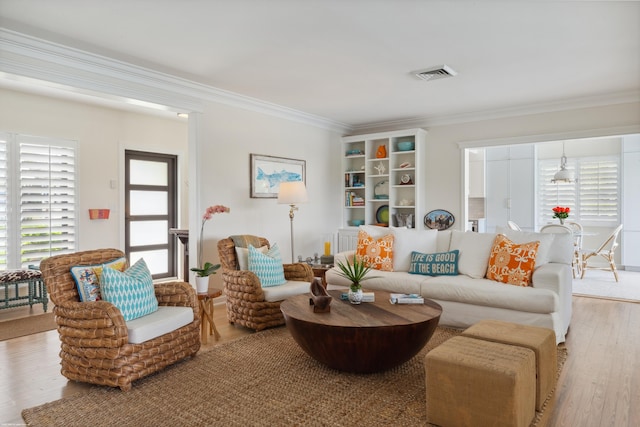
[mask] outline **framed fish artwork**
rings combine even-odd
[[[251,153],[250,158],[250,198],[277,198],[279,187],[281,182],[302,181],[306,183],[306,162],[302,160],[255,154]]]

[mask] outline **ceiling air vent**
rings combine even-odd
[[[417,77],[423,80],[428,81],[443,78],[456,76],[458,73],[446,65],[441,65],[413,72]]]

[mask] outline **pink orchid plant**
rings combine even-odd
[[[198,255],[198,262],[199,268],[190,268],[200,277],[205,277],[215,273],[220,268],[220,264],[213,264],[209,262],[202,263],[203,247],[203,234],[205,225],[208,220],[212,219],[213,215],[219,213],[226,213],[230,212],[230,208],[222,205],[214,205],[208,207],[202,217]]]

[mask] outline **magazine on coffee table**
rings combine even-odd
[[[390,293],[390,300],[391,304],[424,304],[424,298],[417,294],[406,294]]]

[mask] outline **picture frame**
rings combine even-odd
[[[306,161],[302,160],[250,153],[250,198],[277,198],[279,190],[279,184],[282,182],[295,181],[303,181],[306,185]]]
[[[437,209],[427,213],[424,218],[424,223],[426,227],[430,229],[443,230],[449,229],[455,223],[455,219],[454,215],[447,211],[442,209]]]

